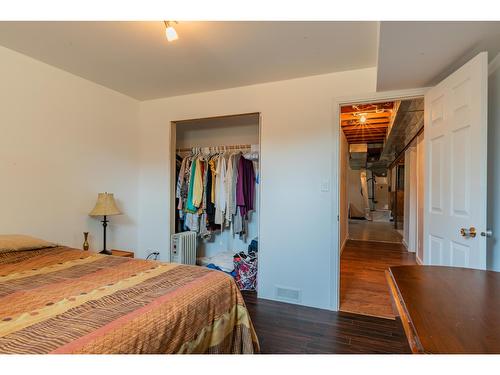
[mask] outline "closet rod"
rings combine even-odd
[[[227,150],[246,149],[250,149],[252,145],[248,144],[239,144],[241,145],[236,145],[216,146],[194,147],[184,148],[180,148],[176,149],[176,152],[187,152],[191,151],[196,148],[200,149],[219,150]]]

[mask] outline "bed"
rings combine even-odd
[[[233,279],[222,272],[199,267],[104,255],[58,246],[33,249],[19,249],[15,251],[0,251],[0,353],[27,353],[34,354],[57,353],[100,354],[125,353],[129,354],[154,353],[254,353],[259,351],[258,341],[242,297]]]

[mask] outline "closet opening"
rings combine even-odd
[[[375,102],[345,104],[340,107],[340,187],[340,269],[340,310],[367,315],[395,318],[385,274],[387,267],[417,263],[418,259],[423,259],[423,224],[424,132],[424,98],[416,98]]]
[[[250,113],[182,120],[171,122],[171,211],[171,244],[170,261],[201,266],[225,272],[233,277],[240,290],[257,291],[258,280],[258,249],[260,202],[259,164],[260,152],[260,113]]]

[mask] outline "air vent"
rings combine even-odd
[[[299,289],[295,289],[286,287],[279,286],[275,286],[275,294],[277,299],[290,302],[297,302],[297,303],[301,301],[301,292]]]

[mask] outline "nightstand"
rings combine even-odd
[[[134,258],[134,252],[130,251],[121,250],[113,249],[111,250],[113,256],[127,257]]]

